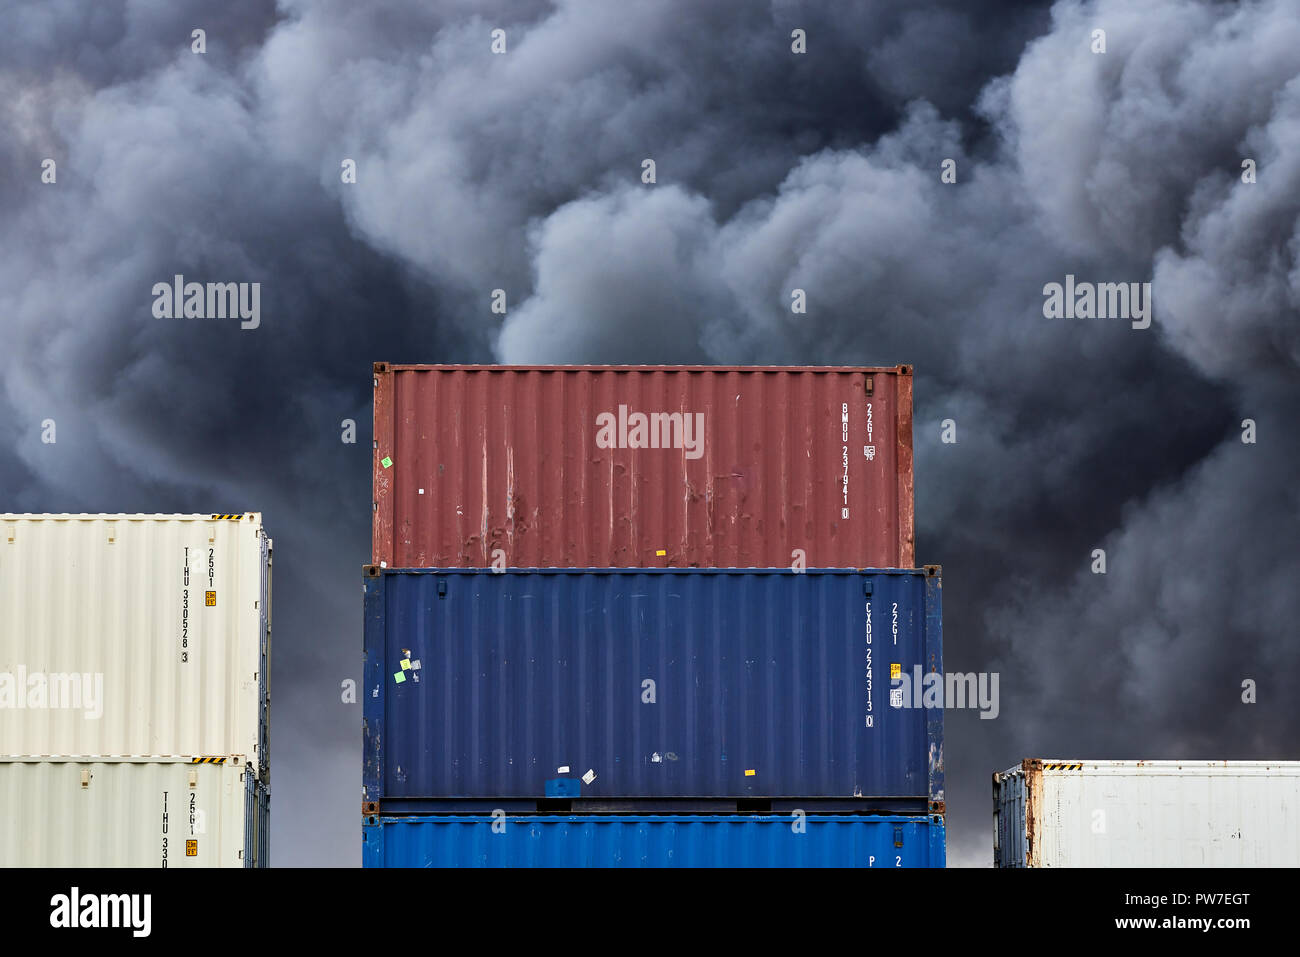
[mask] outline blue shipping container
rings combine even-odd
[[[890,708],[890,669],[908,678],[942,670],[939,568],[913,570],[665,569],[397,570],[368,566],[365,572],[364,812],[372,815],[500,808],[510,811],[781,811],[820,799],[819,810],[943,813],[942,708]],[[548,798],[571,802],[562,806],[538,803]]]
[[[446,815],[367,819],[377,821],[363,827],[363,867],[945,867],[945,829],[942,817],[911,816],[889,817],[808,814],[799,820],[788,815],[620,815],[491,817]]]

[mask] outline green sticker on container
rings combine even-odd
[[[403,683],[406,679],[404,672],[400,671],[393,674],[396,683]]]
[[[393,464],[390,457],[386,457],[381,460],[381,463],[385,469],[390,468]]]

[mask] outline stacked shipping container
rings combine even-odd
[[[914,565],[911,368],[544,367],[400,366],[377,363],[374,375],[375,424],[373,562],[388,567],[790,567],[797,548],[806,567],[909,568]]]
[[[999,867],[1300,867],[1300,761],[1151,761],[1031,759],[994,776],[994,864]]]
[[[640,815],[636,814],[563,815],[521,815],[509,817],[504,829],[493,816],[439,815],[381,818],[363,827],[363,860],[366,867],[856,867],[943,867],[945,857],[944,830],[928,816],[865,817],[840,814],[807,814],[799,818],[800,829],[793,827],[791,815],[719,814]]]
[[[24,809],[0,830],[0,866],[258,866],[267,863],[269,799],[269,673],[271,544],[257,515],[5,515],[0,520],[0,807]]]
[[[913,569],[910,368],[510,367],[375,365],[373,564],[365,570],[364,860],[367,866],[801,864],[889,866],[943,864],[942,710],[889,708],[890,674],[943,669],[938,568]]]

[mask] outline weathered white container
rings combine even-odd
[[[162,762],[127,759],[110,762],[3,761],[0,769],[0,866],[28,867],[252,867],[268,865],[269,793],[247,766],[233,758],[220,763]]]
[[[1030,760],[994,776],[994,864],[1003,867],[1243,867],[1300,866],[1300,762],[1224,761],[1094,761]]]
[[[269,768],[269,674],[271,547],[258,513],[238,515],[0,515],[0,757],[76,758],[238,756],[266,781]]]

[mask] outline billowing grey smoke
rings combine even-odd
[[[277,543],[274,859],[279,863],[355,862],[360,708],[340,702],[340,682],[359,676],[358,566],[368,557],[370,361],[914,363],[916,367],[918,557],[945,565],[947,669],[1001,672],[1000,718],[950,713],[947,757],[953,862],[988,862],[988,774],[1024,757],[1294,757],[1300,722],[1285,696],[1298,674],[1299,454],[1289,427],[1299,412],[1300,20],[1289,0],[1015,3],[889,2],[421,3],[234,3],[87,3],[20,3],[0,13],[0,479],[4,510],[264,511]],[[262,326],[152,318],[150,289],[179,273],[196,280],[262,282]],[[1143,332],[1123,321],[1043,318],[1043,286],[1069,275],[1091,282],[1153,282],[1155,323]],[[357,445],[339,441],[346,418],[360,423]],[[508,53],[492,55],[490,32],[505,28]],[[793,29],[807,30],[808,53],[790,53]],[[207,54],[190,52],[194,28],[207,30]],[[1258,704],[1241,703],[1244,680],[1258,681]],[[489,310],[495,288],[508,298],[505,319]],[[40,442],[43,420],[56,420],[58,443]],[[792,290],[806,291],[808,313],[791,313]],[[57,161],[57,183],[41,183],[43,159]],[[1092,574],[1094,548],[1107,551],[1107,574]],[[1255,420],[1257,442],[1242,443],[1242,419]],[[656,184],[640,181],[645,158],[656,161]],[[1106,30],[1106,53],[1092,53],[1094,29]],[[945,159],[955,160],[956,184],[940,180]],[[949,418],[958,441],[939,440]]]

